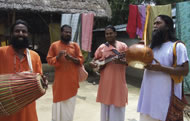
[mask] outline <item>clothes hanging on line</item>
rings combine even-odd
[[[140,18],[141,22],[141,28],[137,27],[137,29],[136,33],[139,37],[140,38],[144,37],[143,36],[144,26],[146,18],[146,6],[144,5],[138,5],[138,9],[140,16],[141,20]]]
[[[188,56],[190,59],[190,41],[189,43],[190,35],[190,15],[189,11],[190,5],[190,1],[185,1],[187,2],[180,2],[176,4],[176,20],[175,24],[176,26],[176,30],[177,38],[181,40],[185,43],[187,50]],[[184,93],[186,94],[190,94],[190,74],[189,74],[185,77],[184,82]]]
[[[60,24],[56,23],[50,23],[49,26],[50,40],[51,43],[56,42],[54,41],[60,40],[60,33],[61,35],[60,30]]]
[[[152,30],[154,21],[157,16],[162,14],[163,15],[167,15],[171,17],[172,17],[171,10],[172,10],[171,8],[171,4],[167,4],[169,5],[162,5],[152,6],[150,7],[150,11],[149,11],[150,13],[147,27],[148,31],[146,36],[147,36],[146,42],[147,40],[147,45],[149,45],[152,38]]]
[[[89,52],[91,52],[92,38],[93,30],[94,18],[94,14],[92,13],[83,13],[82,16],[82,40],[81,38],[82,42],[82,50]]]
[[[61,26],[65,24],[70,25],[72,28],[72,36],[71,41],[73,42],[77,42],[79,45],[80,38],[78,38],[79,34],[78,36],[79,32],[78,34],[79,29],[78,31],[79,27],[79,23],[80,15],[79,13],[75,14],[62,14],[61,22]]]
[[[129,12],[127,28],[127,33],[128,33],[130,38],[135,38],[137,34],[138,35],[140,39],[141,37],[146,43],[146,45],[150,44],[150,41],[152,37],[152,29],[154,20],[157,16],[161,14],[170,16],[171,18],[171,4],[167,4],[169,5],[156,5],[158,6],[152,5],[129,5]]]
[[[137,26],[140,30],[142,26],[141,25],[141,21],[140,14],[138,10],[138,6],[136,5],[129,5],[129,11],[128,22],[126,30],[129,35],[130,38],[135,38],[136,36],[136,34]]]

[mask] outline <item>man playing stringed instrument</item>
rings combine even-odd
[[[125,59],[121,58],[114,58],[113,60],[105,65],[104,68],[101,68],[100,73],[100,78],[98,92],[96,101],[101,103],[101,121],[124,121],[125,117],[125,106],[128,101],[128,92],[125,75],[126,66],[126,62]],[[91,66],[94,68],[98,66],[96,62],[96,60],[100,60],[102,61],[106,59],[115,55],[119,55],[122,52],[126,51],[128,47],[125,43],[116,40],[116,35],[117,37],[116,29],[112,26],[110,25],[105,28],[105,37],[107,41],[107,43],[100,45],[100,46],[96,51],[94,60],[91,62]]]

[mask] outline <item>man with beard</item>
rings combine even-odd
[[[18,72],[31,71],[29,67],[29,62],[26,57],[30,56],[27,54],[28,40],[28,25],[25,21],[21,20],[17,20],[15,24],[12,25],[11,32],[11,36],[10,45],[8,46],[0,47],[0,74],[7,74],[14,73]],[[38,121],[36,110],[36,103],[34,102],[23,108],[23,109],[16,113],[8,116],[0,116],[0,121]],[[31,50],[29,50],[31,60],[34,74],[35,73],[42,73],[42,66],[41,61],[39,55],[35,52]]]
[[[71,39],[72,28],[68,25],[63,25],[61,28],[61,40],[55,42],[51,44],[47,57],[47,62],[55,67],[55,75],[53,87],[53,100],[52,117],[52,121],[72,121],[73,119],[75,104],[76,100],[76,96],[79,86],[79,76],[78,70],[79,72],[79,66],[81,66],[84,60],[81,52],[79,47],[77,43],[71,42],[70,43]]]
[[[180,43],[177,44],[176,48],[177,62],[177,66],[173,68],[173,50],[174,44],[176,40],[174,26],[172,19],[168,16],[164,15],[160,15],[155,18],[153,29],[152,40],[150,47],[152,48],[156,61],[153,61],[152,64],[148,64],[145,68],[144,74],[142,82],[139,100],[138,105],[138,112],[140,112],[140,121],[165,121],[167,115],[168,109],[170,102],[171,90],[171,86],[172,80],[170,75],[182,76],[186,76],[188,74],[189,70],[188,61],[189,61],[186,48],[184,44]],[[182,97],[182,86],[181,82],[179,83],[175,83],[174,91],[175,95],[181,99]]]

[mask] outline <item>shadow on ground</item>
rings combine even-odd
[[[128,119],[128,121],[138,121],[135,119]]]
[[[140,78],[135,77],[128,75],[126,75],[126,80],[128,85],[129,84],[138,88],[142,87],[141,86],[142,79]]]
[[[141,78],[133,77],[129,75],[126,75],[126,80],[128,85],[129,84],[138,88],[142,87],[141,86],[142,79]],[[94,76],[92,76],[90,75],[87,80],[88,82],[93,84],[96,85],[94,84],[99,84],[99,81],[100,77],[98,75]]]

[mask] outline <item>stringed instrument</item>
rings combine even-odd
[[[144,69],[144,65],[145,66],[148,64],[153,63],[151,62],[155,59],[154,58],[153,52],[151,48],[143,44],[134,44],[130,46],[126,52],[122,52],[119,57],[119,55],[117,55],[109,57],[104,60],[100,61],[101,60],[97,60],[92,63],[94,63],[98,66],[93,69],[94,72],[98,72],[101,68],[103,66],[110,62],[114,59],[120,59],[125,57],[126,61],[128,64],[130,66],[134,68],[140,69]]]
[[[100,69],[108,63],[112,61],[114,59],[120,59],[124,58],[126,53],[124,52],[123,52],[118,55],[109,56],[109,57],[103,60],[95,60],[93,63],[98,66],[94,67],[96,68],[93,68],[93,71],[97,73],[101,70]]]

